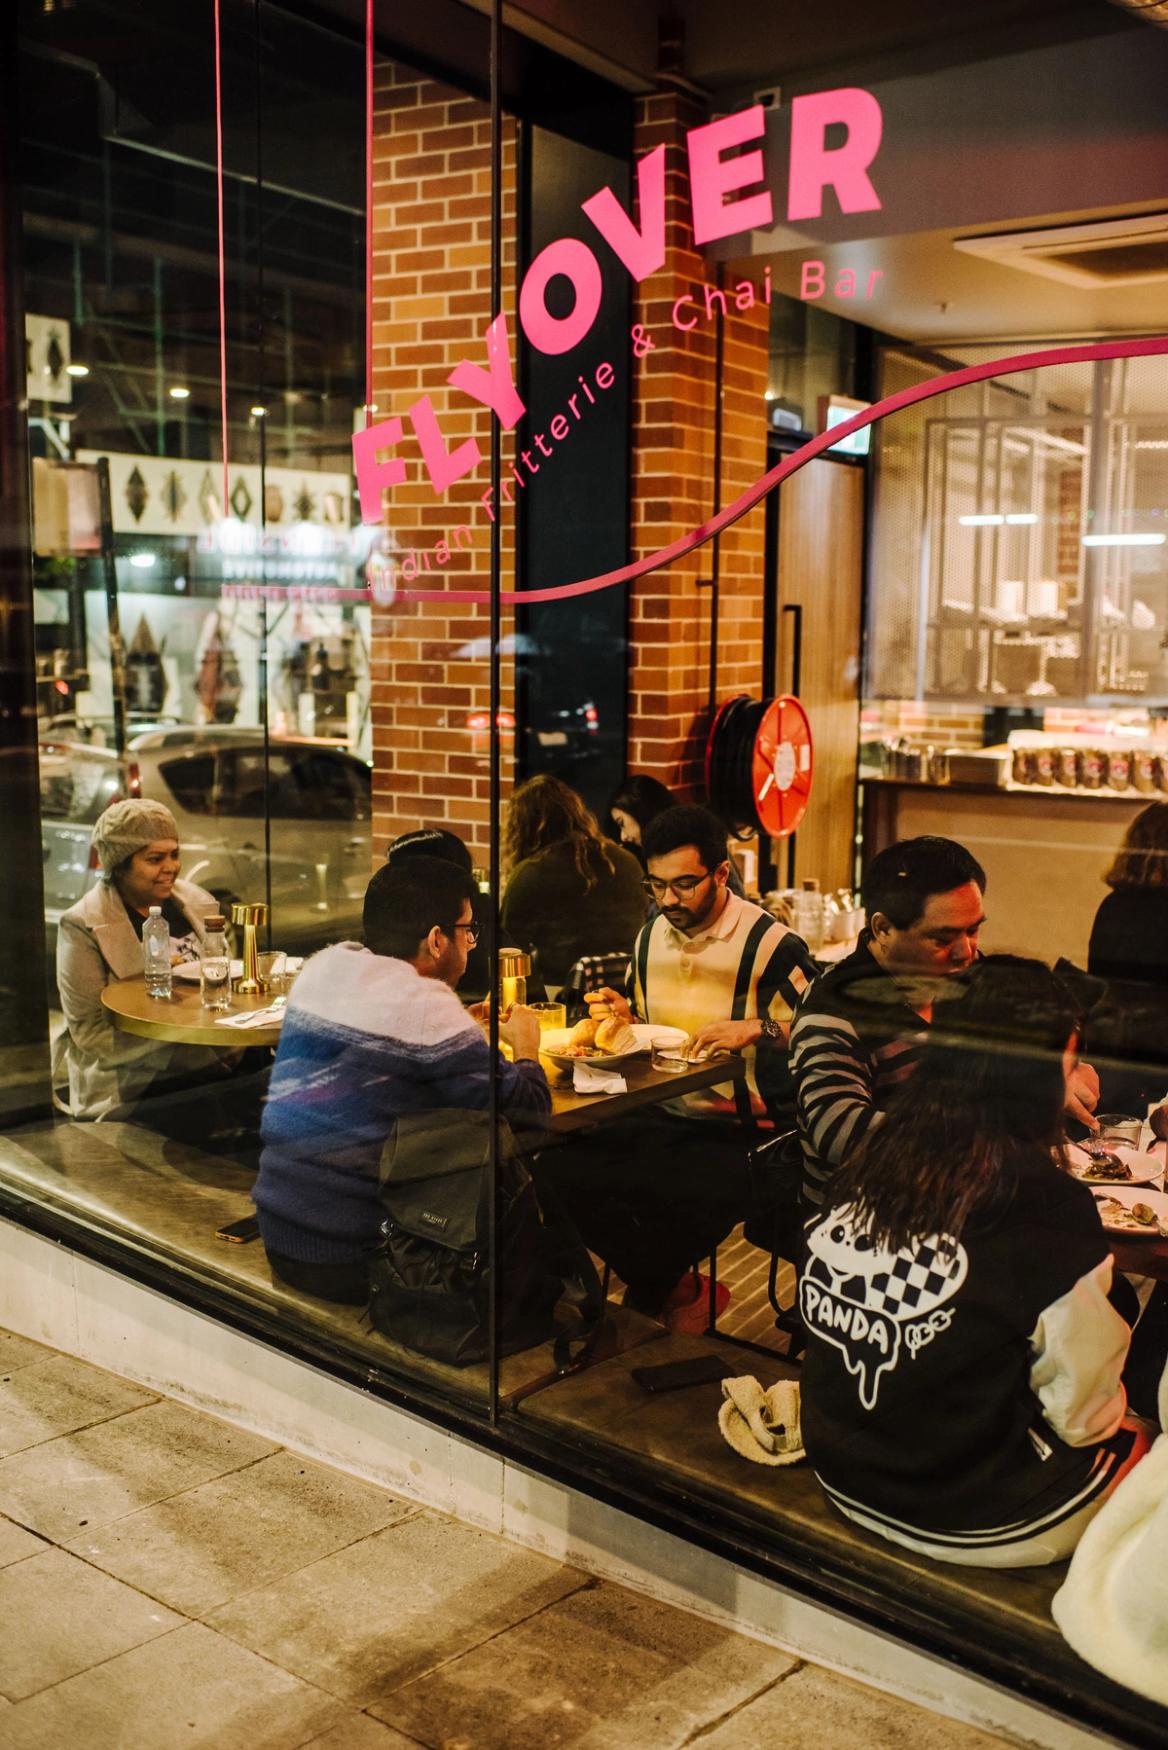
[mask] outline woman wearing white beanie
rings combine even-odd
[[[101,1001],[106,983],[143,973],[142,928],[151,906],[159,905],[170,927],[173,959],[197,960],[206,918],[220,910],[210,893],[179,878],[180,855],[175,818],[163,804],[143,798],[116,802],[104,811],[94,827],[93,844],[101,863],[102,880],[60,918],[57,943],[57,982],[67,1029],[54,1050],[54,1087],[57,1104],[77,1118],[103,1118],[128,1105],[160,1082],[201,1073],[231,1059],[234,1053],[144,1040],[115,1030]]]
[[[1161,1705],[1168,1706],[1168,1369],[1159,1389],[1159,1418],[1164,1431],[1148,1453],[1126,1477],[1087,1528],[1075,1552],[1065,1582],[1052,1601],[1052,1614],[1067,1641],[1082,1658],[1111,1678]]]

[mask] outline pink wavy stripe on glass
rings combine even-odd
[[[717,515],[683,537],[645,557],[620,568],[571,584],[540,589],[499,592],[502,602],[534,603],[568,599],[619,585],[656,571],[691,553],[735,523],[786,478],[847,436],[892,414],[940,394],[996,376],[1015,374],[1035,368],[1121,358],[1168,354],[1168,335],[1127,341],[1103,342],[1051,349],[985,362],[948,373],[895,393],[814,438],[777,464]],[[457,603],[490,603],[491,591],[479,589],[419,589],[404,587],[395,589],[395,599]]]

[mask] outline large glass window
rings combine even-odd
[[[941,1547],[1042,1516],[1027,1464],[1056,1463],[1059,1509],[1118,1465],[1120,1412],[1082,1441],[1035,1382],[1049,1307],[1092,1303],[1082,1354],[1123,1349],[1110,1309],[1138,1331],[1123,1389],[1150,1414],[1158,1361],[1150,1284],[1168,1275],[1168,1197],[1145,1123],[1168,1099],[1162,858],[1168,791],[1168,383],[1161,323],[1164,33],[1113,8],[975,7],[968,21],[868,22],[854,45],[812,17],[779,44],[742,16],[691,7],[661,23],[656,69],[625,36],[569,6],[555,24],[509,8],[494,109],[482,8],[407,19],[377,4],[371,45],[349,6],[262,0],[209,6],[20,5],[20,185],[29,520],[3,634],[30,624],[20,667],[37,759],[0,862],[44,891],[14,978],[0,1201],[108,1257],[132,1240],[140,1269],[268,1335],[553,1463],[799,1568],[808,1587],[888,1621],[1024,1687],[1013,1625],[1025,1619],[1051,1697],[1075,1682],[1047,1615],[1049,1564],[1005,1612]],[[772,1475],[798,1382],[811,1465]],[[1062,1168],[1121,1188],[1103,1214]],[[959,1409],[1006,1406],[963,1447]],[[911,1435],[893,1452],[873,1429],[885,1413]],[[992,1447],[1000,1496],[977,1496]],[[1009,1225],[1032,1188],[1034,1230]]]

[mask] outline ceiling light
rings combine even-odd
[[[1093,534],[1081,537],[1081,545],[1089,547],[1115,546],[1119,547],[1154,546],[1163,545],[1168,539],[1165,534],[1143,533],[1102,534]]]
[[[1015,526],[1036,524],[1039,520],[1037,513],[1012,513],[1006,515],[1005,520],[1007,525]]]
[[[66,367],[66,373],[72,377],[77,378],[83,378],[89,375],[89,367],[83,363],[77,362],[71,362]]]
[[[987,526],[999,526],[1006,520],[1002,514],[970,514],[960,516],[958,520],[961,525],[970,527]]]
[[[176,385],[170,388],[169,393],[170,398],[179,401],[184,401],[190,398],[191,391],[188,387]]]
[[[130,555],[129,563],[133,566],[140,569],[150,569],[156,564],[156,555],[149,551],[140,551]]]

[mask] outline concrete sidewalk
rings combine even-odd
[[[542,1750],[551,1745],[586,1750],[761,1750],[864,1746],[863,1750],[986,1750],[998,1741],[691,1616],[462,1525],[20,1337],[0,1334],[0,1743],[8,1750],[237,1750]]]

